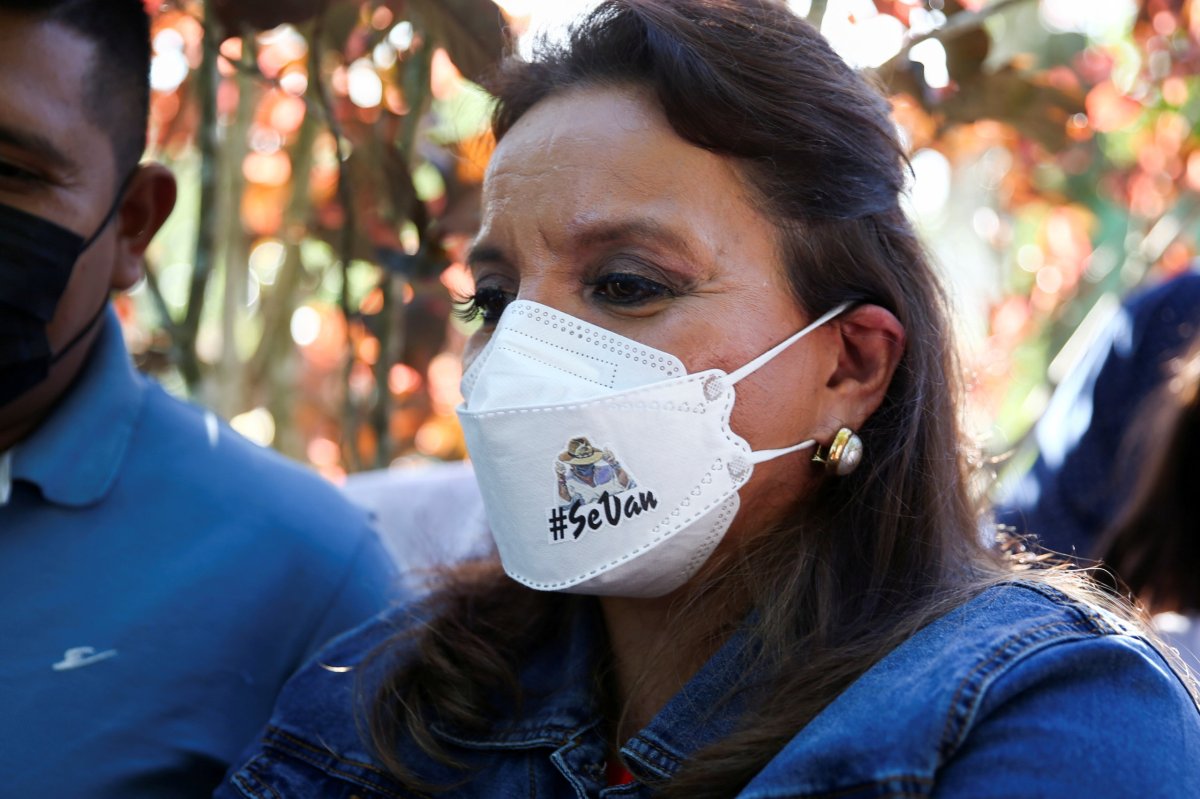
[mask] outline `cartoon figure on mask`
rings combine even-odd
[[[570,440],[565,451],[558,456],[558,461],[554,464],[557,477],[557,492],[564,505],[591,503],[600,499],[605,494],[613,496],[634,487],[636,483],[620,464],[610,450],[597,450],[586,437],[578,437]]]

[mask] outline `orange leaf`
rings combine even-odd
[[[1111,81],[1104,81],[1096,86],[1088,93],[1085,103],[1088,116],[1094,128],[1101,132],[1111,132],[1127,127],[1135,121],[1143,110],[1142,105],[1135,100],[1121,93]]]

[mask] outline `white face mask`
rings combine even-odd
[[[459,416],[503,566],[512,578],[536,590],[649,598],[669,593],[692,577],[724,536],[739,507],[738,489],[749,480],[755,464],[812,446],[812,440],[781,449],[754,451],[730,426],[735,384],[846,308],[841,306],[731,374],[715,368],[689,375],[678,358],[537,303],[517,300],[507,307],[491,339],[464,374]]]

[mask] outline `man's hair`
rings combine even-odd
[[[85,111],[90,119],[108,133],[113,149],[119,178],[135,167],[146,147],[146,128],[149,115],[150,22],[142,0],[0,0],[0,9],[58,23],[94,43],[95,54],[84,90]]]

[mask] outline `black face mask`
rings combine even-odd
[[[124,185],[94,235],[86,239],[52,222],[0,203],[0,406],[4,406],[46,379],[52,365],[74,348],[98,322],[107,306],[107,297],[85,327],[64,347],[56,353],[51,350],[45,329],[54,315],[78,258],[105,230],[115,215],[124,194]]]

